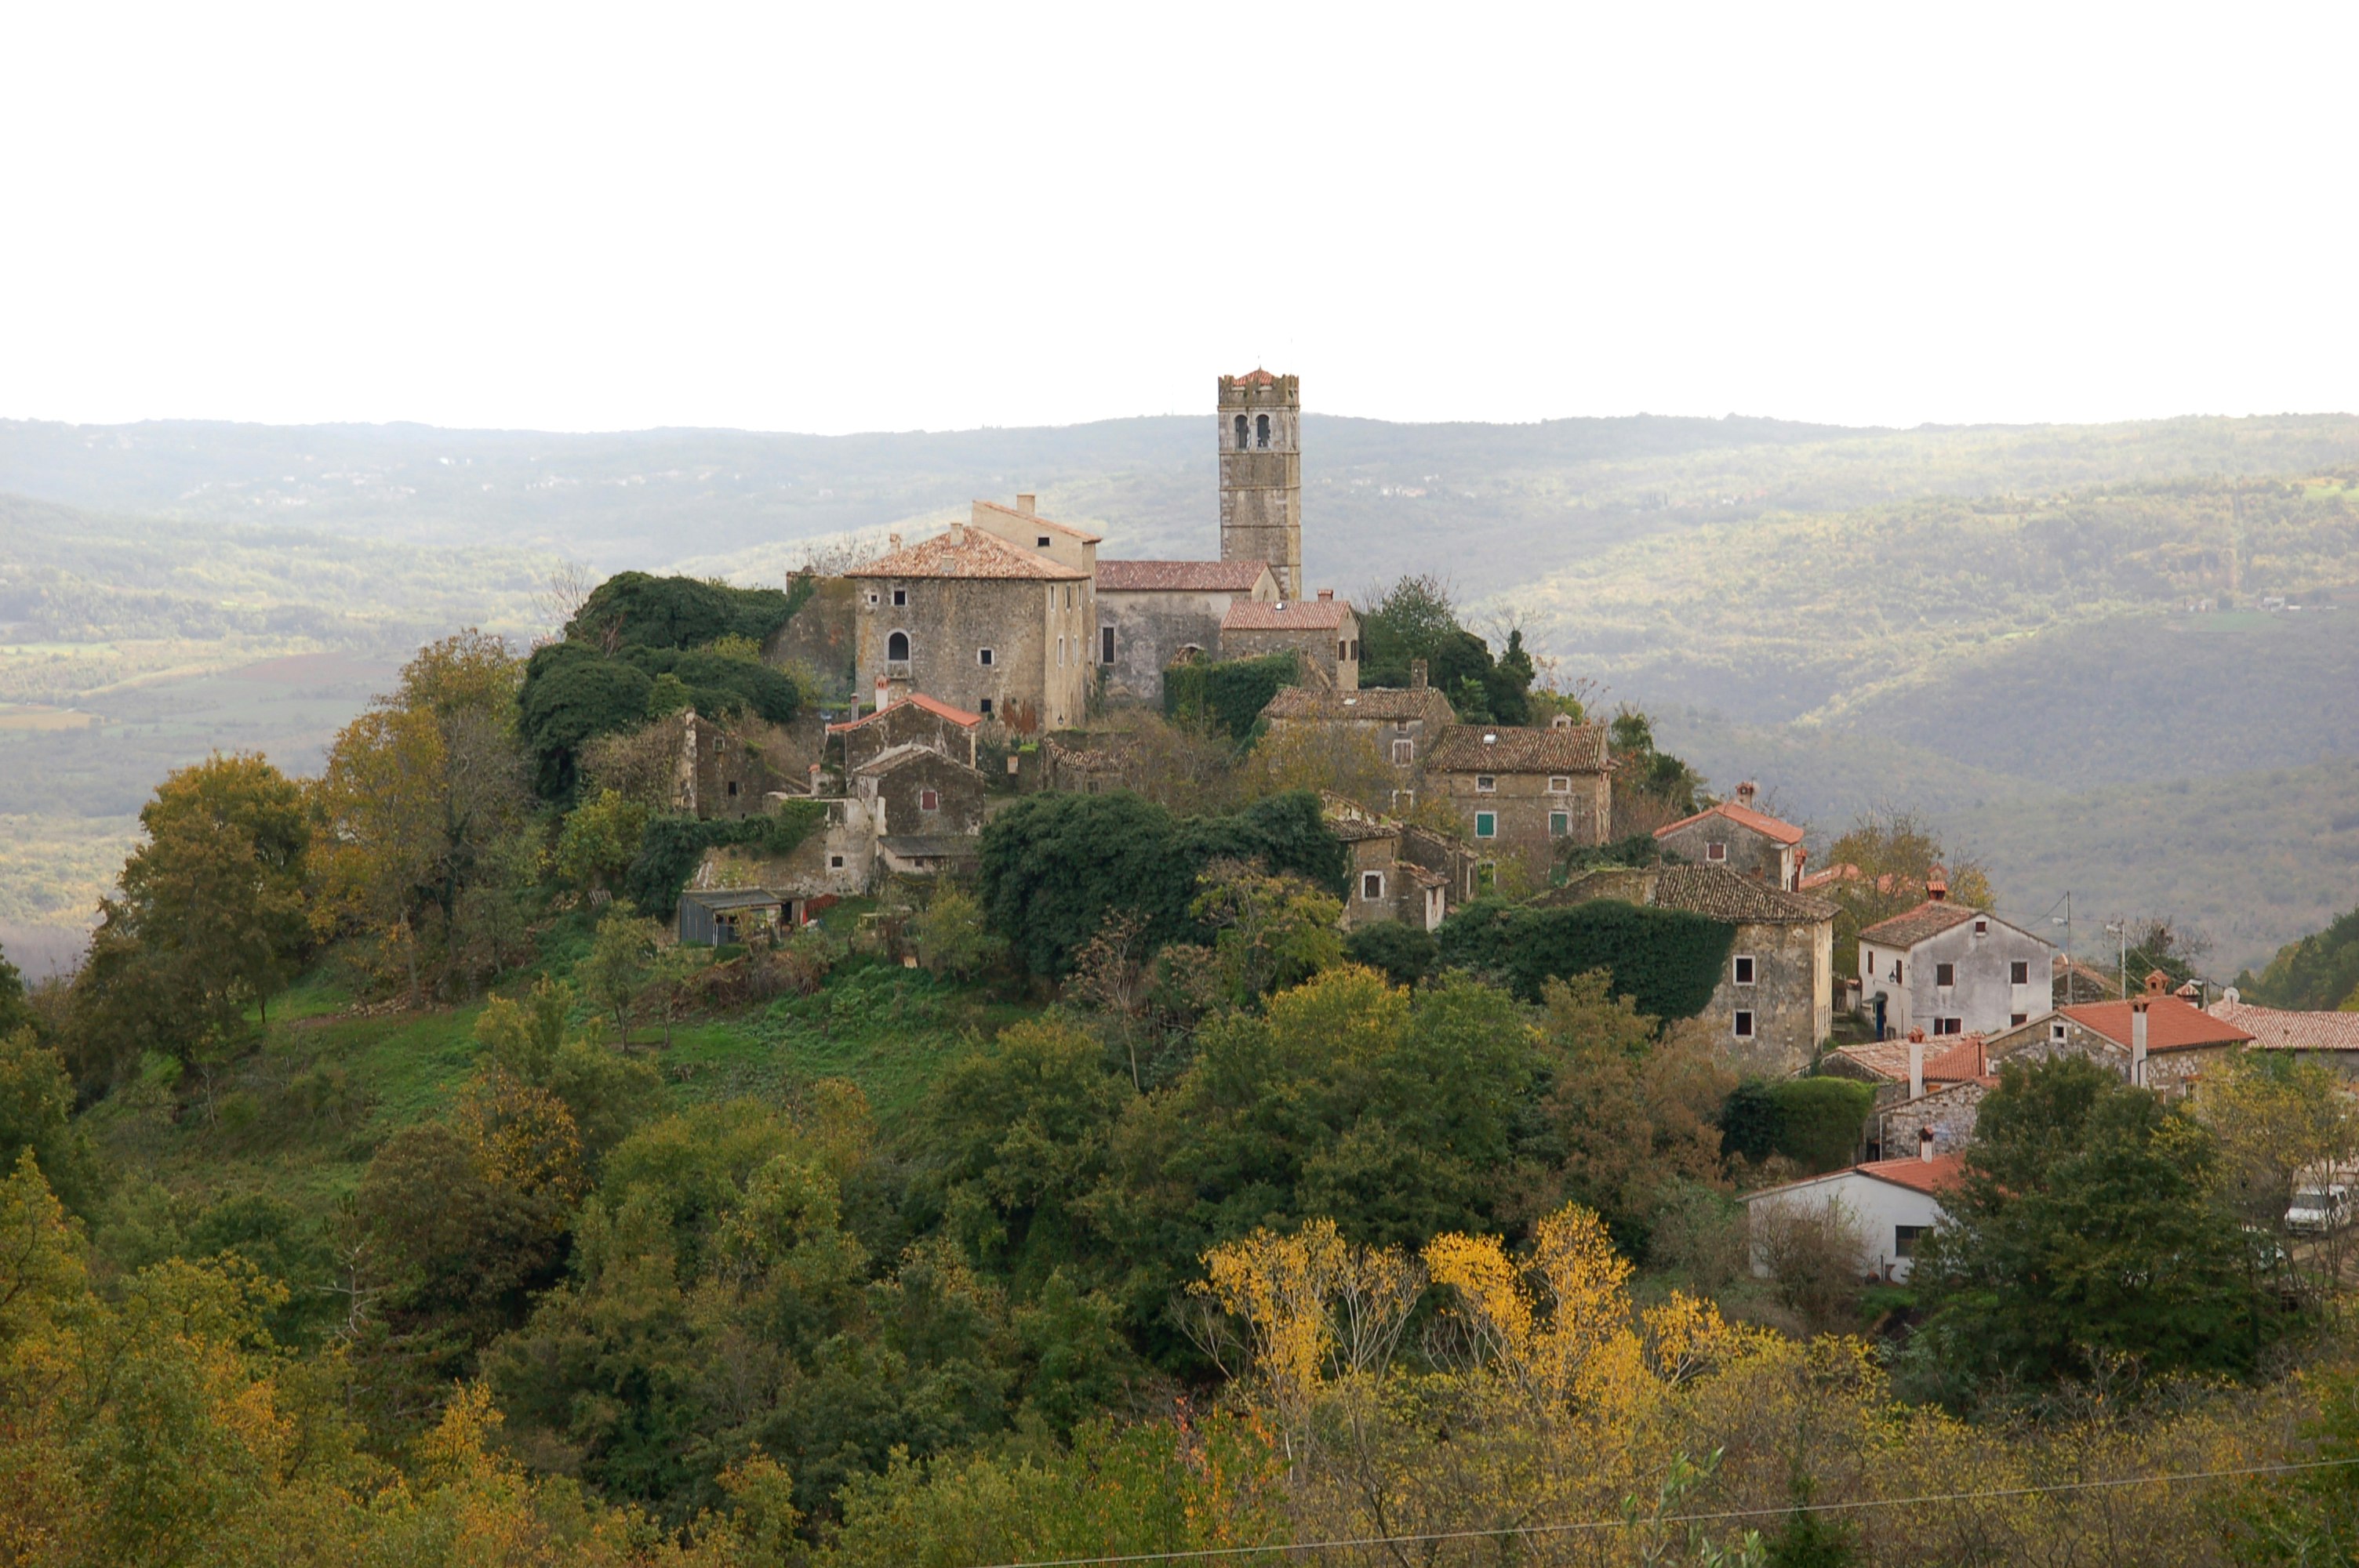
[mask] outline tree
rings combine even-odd
[[[1505,652],[1495,659],[1487,641],[1462,625],[1448,585],[1432,575],[1403,576],[1360,618],[1366,652],[1360,669],[1363,685],[1401,687],[1409,684],[1412,661],[1425,661],[1430,683],[1446,695],[1462,722],[1522,725],[1531,721],[1530,687],[1537,672],[1518,629],[1508,629]]]
[[[568,814],[555,848],[554,868],[560,879],[586,892],[614,890],[640,852],[650,814],[648,806],[611,788],[604,788]]]
[[[1393,921],[1375,921],[1353,929],[1344,938],[1343,956],[1351,962],[1377,969],[1397,986],[1408,987],[1431,979],[1439,967],[1439,946],[1432,934],[1417,925]]]
[[[27,999],[21,971],[5,958],[5,950],[0,950],[0,1037],[20,1029],[33,1029],[37,1022],[33,1009]]]
[[[927,905],[911,920],[911,929],[920,962],[932,973],[964,981],[1004,957],[1007,944],[988,927],[979,901],[963,890],[944,882],[936,888]]]
[[[1987,911],[1997,899],[1978,862],[1944,848],[1931,828],[1913,815],[1887,807],[1862,814],[1828,851],[1827,865],[1836,878],[1819,892],[1838,904],[1834,941],[1838,973],[1856,973],[1859,930],[1912,908],[1926,899],[1930,874],[1938,867],[1946,871],[1949,902]]]
[[[71,1120],[75,1097],[64,1062],[57,1051],[39,1044],[28,1027],[0,1033],[0,1169],[15,1169],[23,1155],[30,1154],[50,1189],[68,1209],[86,1218],[92,1215],[103,1190],[103,1175],[87,1133]]]
[[[616,902],[599,921],[591,952],[578,971],[588,994],[616,1020],[622,1047],[627,1051],[631,1008],[650,981],[660,930],[654,921],[637,917],[626,903]]]
[[[1919,1367],[1948,1398],[1962,1399],[1996,1379],[2038,1383],[2089,1377],[2108,1357],[2130,1357],[2151,1373],[2246,1371],[2284,1325],[2265,1276],[2267,1269],[2229,1211],[2212,1198],[2219,1145],[2197,1119],[2080,1057],[2027,1066],[2010,1062],[1980,1112],[1977,1141],[1966,1152],[1963,1183],[1942,1201],[1951,1220],[1920,1246],[1911,1281],[1928,1312]]]
[[[1651,835],[1656,828],[1694,814],[1701,807],[1704,778],[1685,762],[1658,748],[1650,717],[1642,710],[1625,703],[1610,722],[1609,738],[1616,766],[1613,785],[1614,834],[1620,838]]]
[[[114,898],[103,901],[88,962],[74,984],[72,1012],[76,1055],[90,1071],[105,1073],[146,1050],[162,1051],[186,1063],[229,1047],[245,1034],[244,1013],[284,986],[303,948],[306,931],[304,881],[311,838],[299,787],[258,755],[216,756],[168,776],[140,816],[149,838],[128,858]]]
[[[1233,1002],[1249,1006],[1274,987],[1295,985],[1342,961],[1341,901],[1298,878],[1268,875],[1258,862],[1223,859],[1212,861],[1197,878],[1198,894],[1189,912],[1215,933],[1214,945]]]
[[[2259,978],[2241,973],[2236,982],[2245,1000],[2261,1005],[2294,1010],[2326,1011],[2351,1007],[2359,1000],[2359,907],[2334,919],[2325,928],[2278,948]]]

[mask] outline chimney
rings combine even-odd
[[[2143,998],[2132,1000],[2130,1082],[2136,1087],[2146,1087],[2148,1046],[2148,1001]]]
[[[1949,890],[1945,869],[1937,864],[1929,869],[1926,888],[1927,900],[1932,903],[1941,903],[1946,901]]]
[[[948,532],[950,542],[953,546],[962,546],[966,541],[965,527],[964,524],[953,522],[949,525]]]
[[[1332,601],[1334,596],[1332,589],[1321,589],[1317,591],[1317,599],[1321,601]]]
[[[898,551],[902,546],[902,537],[898,532],[888,533],[888,548],[893,551]]]
[[[1924,1126],[1919,1129],[1919,1154],[1921,1162],[1930,1162],[1935,1159],[1935,1132],[1930,1126]]]
[[[1427,661],[1421,657],[1410,660],[1410,689],[1422,690],[1428,687],[1428,667]]]
[[[1758,790],[1756,785],[1752,780],[1739,783],[1734,791],[1738,805],[1750,808],[1753,805]]]
[[[1023,515],[1031,516],[1037,514],[1037,495],[1031,492],[1019,492],[1016,498],[1016,510]]]
[[[1912,1100],[1920,1098],[1924,1092],[1924,1067],[1925,1038],[1922,1029],[1911,1031],[1908,1037],[1909,1097]]]
[[[875,707],[876,711],[881,712],[887,705],[890,699],[890,680],[887,675],[880,673],[875,679]]]
[[[2158,968],[2150,971],[2145,979],[2145,988],[2149,996],[2158,996],[2166,993],[2169,988],[2169,976]]]

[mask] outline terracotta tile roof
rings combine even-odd
[[[933,537],[851,569],[844,575],[856,579],[923,579],[1089,580],[1089,574],[1078,568],[1067,567],[1038,552],[1016,546],[982,529],[959,524]]]
[[[1398,821],[1369,810],[1346,797],[1323,790],[1321,794],[1322,819],[1330,830],[1345,842],[1398,837],[1402,827]]]
[[[1223,378],[1237,384],[1252,385],[1270,385],[1275,384],[1277,378],[1265,369],[1257,367],[1252,371],[1237,376]]]
[[[827,731],[832,734],[846,732],[875,722],[901,708],[912,706],[964,728],[974,728],[982,722],[982,717],[925,695],[914,693],[887,704],[876,711],[854,719],[827,725]]]
[[[1344,601],[1332,598],[1272,602],[1241,599],[1231,603],[1223,619],[1222,631],[1288,631],[1340,629],[1351,609]]]
[[[1878,1161],[1853,1167],[1857,1173],[1928,1194],[1937,1195],[1960,1184],[1963,1178],[1963,1156],[1955,1152],[1929,1160],[1919,1157],[1906,1157]]]
[[[1972,1081],[1988,1076],[1986,1047],[1979,1033],[1959,1036],[1939,1036],[1925,1042],[1923,1075],[1927,1084]],[[1906,1085],[1909,1078],[1908,1055],[1910,1043],[1904,1038],[1837,1046],[1831,1054],[1840,1055],[1879,1078]]]
[[[1198,591],[1250,593],[1268,566],[1257,560],[1190,561],[1189,560],[1100,560],[1097,564],[1097,586],[1099,592]]]
[[[1720,865],[1665,866],[1657,878],[1654,897],[1655,905],[1703,914],[1722,921],[1743,924],[1812,924],[1833,919],[1837,912],[1833,904],[1799,894],[1787,892]]]
[[[2209,1011],[2211,1016],[2250,1033],[2258,1048],[2322,1051],[2359,1051],[2359,1011],[2304,1011],[2275,1009],[2223,1000],[2214,1003]]]
[[[2224,1019],[2208,1014],[2176,997],[2167,995],[2148,999],[2147,1047],[2149,1053],[2240,1044],[2254,1040],[2255,1034]],[[2131,1045],[2133,1004],[2129,1000],[2064,1006],[2056,1011],[2124,1047]]]
[[[1298,719],[1386,721],[1421,719],[1437,728],[1455,723],[1456,717],[1446,697],[1436,688],[1364,687],[1348,692],[1302,687],[1281,687],[1262,711],[1263,717],[1274,719]]]
[[[1026,525],[1037,524],[1042,529],[1069,535],[1086,543],[1101,543],[1103,535],[1079,527],[1053,521],[1046,517],[995,503],[978,499],[972,503],[974,509],[998,514],[1003,517]]]
[[[1712,816],[1719,816],[1785,845],[1799,843],[1805,836],[1804,829],[1739,804],[1723,802],[1689,817],[1655,830],[1655,838],[1659,838]]]
[[[1910,911],[1866,927],[1859,933],[1859,940],[1864,944],[1905,949],[1977,917],[1980,913],[1962,904],[1930,901]]]
[[[1538,728],[1459,725],[1449,727],[1427,756],[1429,771],[1475,773],[1602,773],[1609,770],[1606,728],[1602,725]]]
[[[1930,1048],[1923,1070],[1926,1082],[1960,1082],[1979,1079],[1989,1076],[1985,1044],[1981,1034],[1968,1034],[1957,1038],[1936,1055]]]

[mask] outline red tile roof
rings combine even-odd
[[[1459,725],[1449,727],[1429,754],[1427,767],[1433,772],[1479,773],[1602,773],[1609,770],[1606,728],[1601,725],[1536,728]]]
[[[1805,836],[1804,829],[1740,804],[1723,802],[1695,815],[1655,830],[1655,838],[1659,838],[1712,816],[1719,816],[1785,845],[1799,843]]]
[[[2171,995],[2147,999],[2147,1049],[2149,1053],[2241,1044],[2254,1040],[2254,1034],[2223,1019],[2214,1017]],[[2062,1006],[2058,1013],[2126,1048],[2132,1044],[2133,1001],[2117,1000]]]
[[[1917,908],[1864,928],[1858,935],[1863,944],[1905,949],[1978,916],[1981,913],[1967,906],[1941,901],[1929,901]]]
[[[2265,1049],[2359,1052],[2359,1011],[2310,1011],[2280,1010],[2223,1000],[2214,1003],[2209,1011],[2211,1016],[2251,1033],[2257,1047]]]
[[[1444,696],[1437,688],[1362,687],[1348,692],[1302,687],[1281,687],[1261,712],[1270,719],[1348,720],[1379,722],[1420,719],[1437,729],[1456,722],[1456,715]]]
[[[1924,1042],[1923,1075],[1927,1084],[1964,1082],[1984,1077],[1988,1074],[1985,1045],[1982,1036],[1940,1036]],[[1905,1085],[1908,1080],[1908,1040],[1897,1039],[1854,1044],[1836,1048],[1832,1054],[1840,1055],[1877,1076]]]
[[[1268,566],[1257,560],[1189,561],[1178,560],[1100,560],[1097,564],[1097,586],[1099,592],[1194,591],[1250,593]]]
[[[1258,367],[1239,376],[1224,378],[1242,384],[1269,385],[1274,384],[1277,378],[1265,369]]]
[[[1955,1152],[1928,1160],[1921,1157],[1903,1157],[1864,1163],[1852,1168],[1858,1173],[1934,1195],[1959,1185],[1963,1178],[1963,1156]]]
[[[1065,566],[1038,552],[1014,546],[982,529],[959,524],[942,534],[847,571],[846,576],[856,579],[925,579],[1088,580],[1089,574],[1078,568]]]
[[[943,719],[965,728],[973,728],[982,722],[982,717],[922,694],[912,694],[889,703],[876,711],[853,719],[826,726],[829,733],[839,733],[857,729],[882,719],[886,715],[906,706],[915,706]]]
[[[1930,1050],[1923,1070],[1926,1082],[1959,1082],[1988,1076],[1987,1054],[1984,1039],[1979,1033],[1959,1037],[1936,1055]]]
[[[1028,513],[996,503],[977,499],[973,503],[975,508],[994,512],[1023,524],[1038,524],[1042,528],[1071,536],[1086,543],[1102,543],[1103,535],[1079,527],[1056,522],[1034,513]]]
[[[1341,629],[1351,606],[1335,598],[1271,602],[1249,600],[1233,600],[1223,619],[1222,631],[1288,631]]]

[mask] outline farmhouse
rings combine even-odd
[[[1919,1028],[1934,1037],[1973,1032],[1991,1034],[2023,1023],[2053,1006],[2053,946],[1984,911],[1947,902],[1947,883],[1937,867],[1928,884],[1928,900],[1916,909],[1864,928],[1859,935],[1858,970],[1862,984],[1862,1005],[1880,1038]]]
[[[1347,930],[1379,922],[1396,922],[1430,931],[1477,893],[1474,855],[1462,844],[1430,829],[1370,812],[1336,795],[1322,795],[1322,815],[1329,827],[1343,840],[1353,863],[1342,922]]]
[[[1334,690],[1298,685],[1280,688],[1261,711],[1273,732],[1298,727],[1364,736],[1396,773],[1395,804],[1412,804],[1422,787],[1425,760],[1444,731],[1457,720],[1447,697],[1428,684],[1425,660],[1412,661],[1410,687]]]
[[[1610,762],[1605,727],[1578,724],[1560,714],[1549,728],[1451,725],[1425,757],[1425,781],[1456,810],[1480,860],[1494,867],[1510,862],[1531,886],[1544,885],[1553,870],[1560,843],[1592,845],[1603,841],[1610,824]]]
[[[1657,829],[1654,837],[1666,854],[1691,863],[1718,865],[1786,891],[1799,891],[1804,861],[1804,830],[1754,808],[1757,787],[1750,782],[1738,784],[1734,801],[1716,804],[1702,812]]]
[[[1777,1233],[1782,1222],[1821,1219],[1833,1209],[1859,1233],[1858,1276],[1903,1282],[1908,1278],[1918,1242],[1944,1218],[1940,1197],[1962,1180],[1962,1160],[1957,1154],[1926,1154],[1876,1161],[1746,1195],[1754,1273],[1766,1276],[1775,1271]]]

